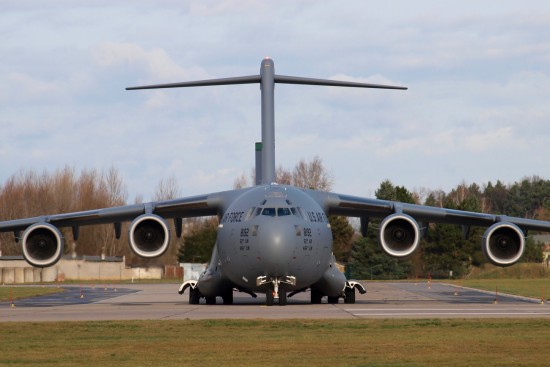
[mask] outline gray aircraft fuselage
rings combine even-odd
[[[329,272],[335,266],[332,255],[332,234],[328,218],[318,203],[306,191],[290,186],[273,184],[257,186],[245,191],[242,195],[232,202],[221,218],[218,230],[217,242],[209,268],[202,276],[198,285],[203,296],[219,295],[225,279],[240,288],[255,292],[265,292],[270,283],[257,284],[256,280],[262,277],[269,279],[280,278],[286,291],[294,291],[309,287],[313,284],[320,282],[324,276],[337,277],[330,289],[322,289],[326,295],[336,296],[340,294],[346,283],[345,277],[339,272]],[[290,277],[294,277],[295,283],[284,282]]]

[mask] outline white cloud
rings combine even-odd
[[[130,193],[151,194],[159,180],[176,172],[184,194],[230,189],[235,177],[253,167],[253,143],[260,138],[259,86],[232,86],[179,90],[124,92],[125,86],[257,74],[262,56],[271,55],[280,74],[409,86],[408,92],[278,85],[276,89],[276,117],[277,163],[291,168],[297,160],[319,155],[334,173],[337,191],[359,194],[371,194],[382,179],[389,178],[401,185],[449,188],[464,179],[470,182],[490,177],[512,180],[534,173],[550,177],[544,157],[549,156],[550,106],[545,99],[550,90],[550,30],[547,26],[550,12],[547,2],[500,2],[498,7],[475,3],[397,1],[385,4],[370,2],[276,2],[234,0],[154,3],[143,1],[98,2],[93,5],[71,2],[9,4],[0,15],[0,30],[7,40],[0,45],[0,143],[1,181],[21,168],[50,169],[70,164],[82,168],[116,164],[124,171]]]
[[[201,68],[196,67],[185,69],[178,65],[167,53],[164,49],[156,47],[149,50],[145,50],[137,44],[131,43],[103,42],[93,50],[93,57],[100,66],[122,66],[126,67],[134,65],[144,66],[147,70],[149,79],[166,80],[199,78],[206,77],[207,73]]]

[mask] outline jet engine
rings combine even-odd
[[[23,235],[22,242],[22,249],[25,260],[31,265],[35,267],[48,267],[53,265],[58,262],[63,253],[64,245],[64,240],[60,231],[54,226],[48,223],[37,223],[26,229]]]
[[[485,256],[492,264],[499,266],[507,266],[515,264],[520,259],[524,252],[525,248],[525,236],[521,229],[511,223],[501,222],[493,225],[486,230],[482,238],[482,249]]]
[[[389,255],[395,257],[405,257],[411,255],[418,247],[420,240],[420,232],[418,224],[413,218],[405,214],[396,213],[385,218],[381,223],[378,238],[382,249]]]
[[[169,228],[164,219],[156,215],[150,215],[146,214],[136,218],[131,224],[129,230],[129,238],[130,246],[134,253],[142,257],[149,258],[159,257],[165,253],[168,248],[170,240],[170,233]]]

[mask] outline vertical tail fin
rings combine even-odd
[[[210,86],[237,84],[245,84],[260,83],[261,87],[261,121],[262,125],[261,162],[260,170],[256,173],[258,183],[258,172],[262,172],[259,178],[261,184],[268,184],[276,181],[275,157],[274,102],[274,83],[310,85],[386,89],[406,90],[406,87],[341,81],[298,77],[279,75],[275,75],[274,64],[270,58],[265,58],[262,61],[259,75],[237,77],[164,84],[151,85],[125,88],[128,90],[153,89]],[[256,150],[256,156],[258,156],[258,150]]]

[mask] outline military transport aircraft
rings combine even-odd
[[[262,61],[260,75],[135,87],[126,89],[145,89],[259,83],[261,88],[261,112],[262,134],[261,146],[256,155],[256,185],[252,187],[177,199],[78,212],[48,215],[0,222],[0,232],[14,231],[15,241],[21,241],[23,256],[31,266],[46,267],[54,265],[64,253],[64,238],[59,228],[71,226],[73,237],[77,240],[80,226],[112,223],[117,237],[120,238],[122,222],[129,222],[129,245],[136,254],[145,258],[153,258],[162,255],[167,249],[171,235],[167,219],[174,219],[176,237],[182,236],[182,218],[206,216],[217,216],[219,220],[217,238],[209,265],[197,280],[184,283],[180,289],[180,294],[189,288],[189,303],[198,305],[202,297],[207,304],[216,304],[216,297],[221,297],[224,304],[232,304],[234,290],[247,293],[255,297],[257,293],[266,293],[266,305],[287,304],[287,297],[310,289],[311,303],[320,303],[325,295],[330,303],[337,303],[340,297],[347,303],[355,303],[355,291],[365,292],[362,284],[348,280],[337,268],[332,251],[333,240],[328,215],[336,215],[360,218],[361,232],[365,235],[370,218],[381,218],[378,238],[383,252],[398,258],[407,257],[415,251],[430,222],[448,223],[462,225],[467,236],[470,226],[488,227],[482,238],[481,244],[484,254],[491,263],[501,266],[508,266],[517,262],[524,252],[527,230],[550,231],[550,222],[417,205],[304,189],[275,183],[274,83],[407,90],[403,87],[287,76],[275,74],[273,61],[267,58]]]

